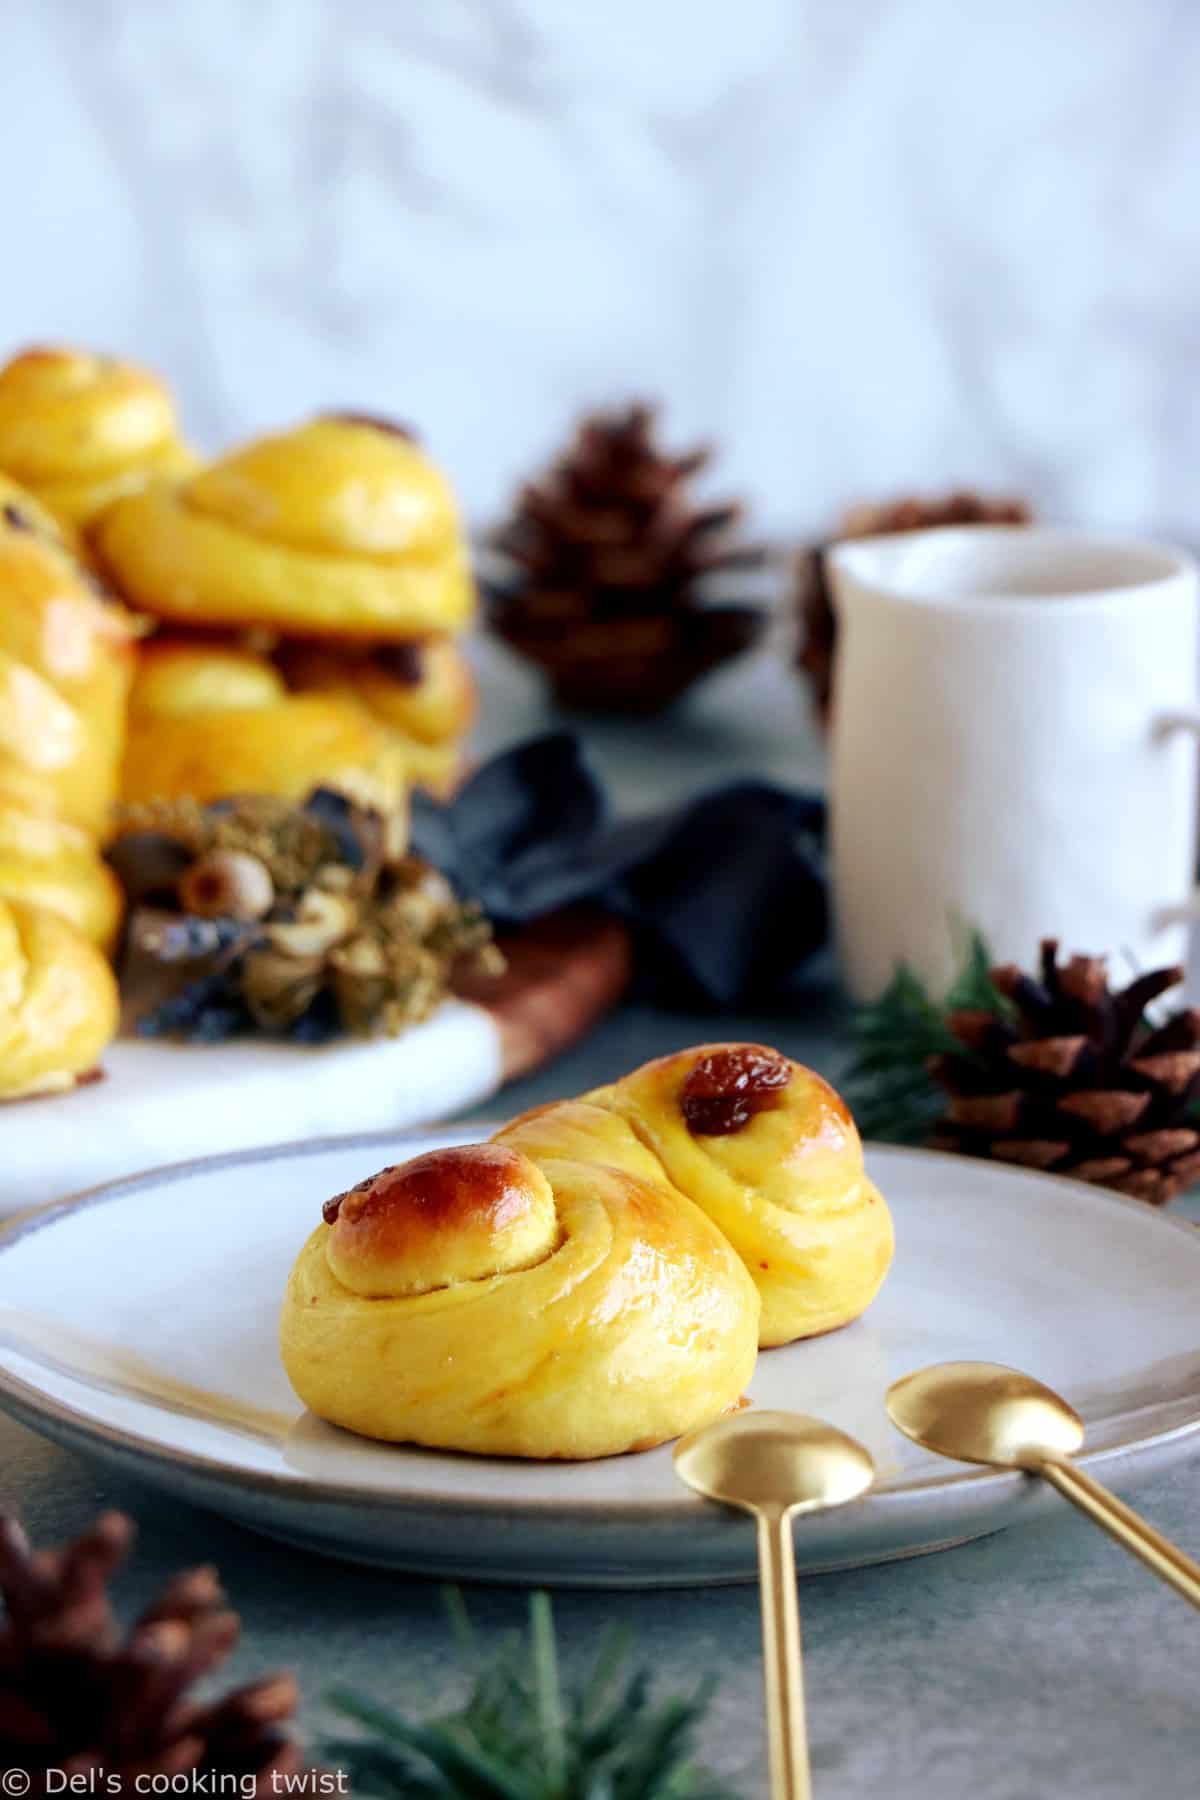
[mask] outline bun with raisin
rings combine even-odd
[[[524,1114],[482,1145],[442,1150],[371,1177],[330,1203],[288,1279],[281,1326],[283,1364],[298,1395],[318,1416],[368,1436],[492,1454],[579,1459],[645,1447],[709,1422],[739,1401],[759,1344],[777,1344],[844,1325],[868,1306],[891,1262],[893,1229],[885,1202],[864,1173],[861,1143],[843,1103],[818,1076],[762,1045],[705,1045],[646,1065],[611,1087]]]

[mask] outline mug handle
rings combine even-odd
[[[1181,902],[1161,907],[1154,915],[1152,922],[1154,929],[1163,929],[1173,925],[1190,924],[1200,919],[1200,886]],[[1200,711],[1178,710],[1159,715],[1154,722],[1153,733],[1156,740],[1162,741],[1181,731],[1187,731],[1200,740]]]

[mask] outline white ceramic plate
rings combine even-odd
[[[59,1442],[266,1533],[334,1555],[425,1573],[502,1580],[624,1585],[740,1580],[754,1575],[750,1522],[694,1499],[674,1482],[669,1449],[581,1465],[537,1465],[378,1446],[304,1415],[286,1383],[275,1348],[276,1315],[287,1269],[325,1199],[379,1166],[468,1134],[443,1130],[435,1136],[375,1135],[212,1159],[120,1181],[19,1224],[0,1243],[0,1407]],[[894,1377],[936,1359],[966,1357],[1016,1363],[1063,1390],[1088,1423],[1088,1467],[1117,1485],[1200,1447],[1200,1352],[1197,1347],[1200,1232],[1092,1187],[960,1159],[880,1147],[868,1160],[895,1213],[899,1253],[885,1289],[865,1320],[832,1336],[762,1355],[751,1391],[758,1403],[823,1414],[867,1443],[879,1464],[879,1484],[863,1502],[797,1524],[800,1567],[829,1568],[935,1549],[1006,1525],[1058,1500],[1029,1480],[940,1463],[899,1438],[886,1422],[882,1396]]]

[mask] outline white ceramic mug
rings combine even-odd
[[[1198,806],[1197,677],[1200,636],[1195,565],[1177,550],[1053,529],[963,527],[845,542],[828,553],[839,632],[833,708],[831,837],[837,931],[848,985],[857,998],[875,997],[904,962],[941,991],[955,974],[965,928],[979,928],[998,960],[1031,964],[1042,936],[1058,937],[1065,952],[1109,953],[1139,968],[1184,959],[1193,898]]]

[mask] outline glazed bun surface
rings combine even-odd
[[[0,908],[9,1001],[0,1051],[0,1094],[68,1086],[84,1060],[89,1067],[115,1019],[111,975],[99,972],[92,944],[110,949],[117,935],[122,907],[120,887],[101,857],[100,842],[110,827],[124,736],[136,621],[104,594],[71,553],[59,524],[40,502],[5,475],[0,477]],[[42,953],[56,949],[62,969],[50,976],[42,968]],[[79,982],[75,1003],[58,986],[73,978]],[[53,1042],[61,1031],[61,1055]]]
[[[409,782],[442,793],[451,788],[461,760],[461,740],[474,719],[476,708],[475,684],[464,655],[453,638],[437,635],[399,644],[356,650],[310,642],[281,645],[276,661],[293,691],[334,696],[359,703],[388,735]]]
[[[259,439],[208,466],[187,484],[191,510],[252,536],[294,548],[334,556],[349,554],[389,561],[402,557],[427,559],[455,548],[460,537],[457,510],[445,479],[410,439],[364,424],[324,416],[296,429]]]
[[[0,898],[0,1100],[12,1100],[64,1091],[95,1066],[102,1050],[115,1033],[118,1014],[117,980],[104,956],[64,919],[46,909]]]
[[[123,909],[121,886],[101,855],[95,842],[84,830],[49,815],[28,813],[0,800],[0,898],[50,910],[74,926],[82,935],[106,951],[113,950]]]
[[[234,647],[165,639],[154,638],[142,651],[130,703],[128,737],[122,780],[122,797],[131,804],[190,796],[203,804],[233,795],[258,792],[300,799],[316,785],[335,786],[385,810],[397,806],[404,794],[404,763],[385,733],[350,695],[290,693],[281,675],[267,658]]]
[[[669,1192],[613,1167],[556,1158],[552,1120],[542,1130],[512,1142],[445,1150],[372,1178],[333,1203],[301,1252],[289,1279],[281,1323],[281,1356],[296,1393],[320,1417],[366,1436],[479,1453],[550,1459],[593,1458],[648,1447],[716,1417],[738,1401],[754,1364],[758,1298],[740,1262],[702,1214]]]
[[[284,633],[339,638],[393,640],[462,628],[474,612],[474,595],[455,504],[445,479],[417,447],[393,432],[328,417],[243,447],[182,482],[155,485],[112,506],[93,534],[103,563],[121,589],[147,611],[179,623],[204,626],[270,626]]]
[[[21,353],[0,370],[0,467],[33,490],[68,528],[84,526],[115,500],[154,479],[182,472],[196,460],[179,438],[174,404],[165,386],[153,373],[123,361],[68,348],[37,348]]]
[[[0,803],[38,815],[57,817],[98,837],[109,830],[126,723],[127,698],[133,667],[134,619],[94,587],[37,505],[10,482],[0,482]]]
[[[553,1458],[594,1457],[652,1445],[708,1422],[739,1403],[759,1346],[785,1343],[848,1323],[871,1303],[892,1258],[892,1227],[886,1204],[865,1174],[859,1137],[844,1104],[819,1076],[762,1045],[716,1043],[661,1059],[590,1095],[536,1108],[503,1127],[488,1144],[441,1150],[370,1177],[330,1203],[291,1271],[280,1324],[283,1362],[297,1395],[320,1417],[368,1436],[492,1454]]]
[[[348,1290],[368,1298],[388,1298],[425,1293],[463,1281],[473,1281],[531,1266],[552,1252],[558,1236],[553,1194],[543,1171],[518,1152],[491,1144],[433,1151],[397,1168],[385,1169],[341,1198],[331,1223],[325,1255],[332,1273]]]
[[[890,1265],[895,1241],[887,1205],[865,1173],[861,1141],[845,1104],[822,1078],[764,1046],[714,1043],[653,1061],[586,1099],[622,1118],[657,1160],[669,1181],[706,1212],[742,1257],[762,1298],[761,1342],[765,1347],[833,1329],[859,1316],[873,1299]]]

